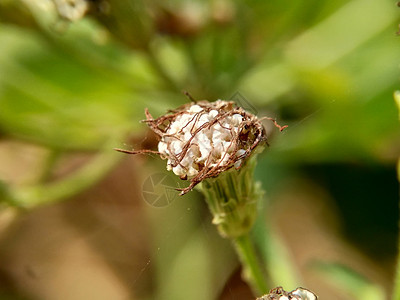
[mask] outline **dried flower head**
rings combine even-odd
[[[145,122],[159,137],[158,151],[128,151],[119,149],[115,150],[133,154],[150,152],[159,154],[163,159],[167,159],[167,169],[172,171],[182,179],[191,181],[188,187],[182,189],[182,196],[205,179],[218,176],[220,173],[232,168],[240,169],[247,159],[255,150],[259,146],[267,142],[265,130],[260,120],[254,115],[237,106],[231,101],[218,100],[214,102],[209,102],[204,100],[184,105],[154,120],[146,108],[146,118]],[[276,126],[282,130],[287,126],[281,127],[273,120]]]
[[[290,292],[286,292],[282,287],[278,287],[273,289],[272,289],[269,294],[265,295],[260,298],[257,298],[257,300],[317,300],[318,298],[314,293],[304,288],[300,287]]]
[[[56,8],[60,16],[61,17],[67,20],[72,21],[76,21],[80,19],[86,14],[89,9],[89,1],[83,0],[54,0],[54,4],[56,5]]]

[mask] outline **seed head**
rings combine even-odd
[[[257,300],[317,300],[318,298],[314,293],[304,288],[300,287],[290,292],[286,292],[282,287],[278,287],[273,289],[272,289],[269,294],[265,295],[260,298],[257,298]]]
[[[260,120],[254,115],[237,106],[232,101],[218,100],[214,102],[209,102],[204,100],[184,105],[156,119],[153,118],[147,109],[145,110],[146,118],[145,122],[159,138],[158,151],[146,150],[131,151],[120,149],[115,150],[131,154],[154,153],[167,160],[167,169],[171,170],[183,180],[190,180],[189,186],[181,190],[181,195],[190,191],[195,186],[207,178],[216,177],[222,172],[232,168],[239,169],[255,151],[257,147],[267,143],[267,138],[265,130]],[[282,130],[288,126],[279,126],[273,118],[265,118],[273,121],[276,127]]]
[[[167,169],[172,171],[182,179],[188,179],[192,182],[188,187],[182,190],[183,195],[204,179],[217,176],[221,173],[233,167],[239,169],[245,161],[254,151],[257,146],[266,142],[266,136],[264,127],[257,117],[247,112],[230,101],[218,100],[214,102],[202,101],[185,105],[159,118],[155,119],[146,111],[147,120],[144,120],[159,137],[158,152],[163,159],[167,159]]]

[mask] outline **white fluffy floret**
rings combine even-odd
[[[234,136],[238,134],[239,126],[243,120],[242,115],[238,114],[227,116],[214,123],[210,123],[218,116],[219,112],[216,110],[205,111],[203,107],[195,104],[187,109],[184,113],[178,115],[169,126],[162,137],[158,145],[158,151],[163,155],[168,158],[167,169],[182,177],[194,177],[206,164],[208,167],[221,166],[228,166],[230,157],[234,154],[239,157],[246,152],[242,149],[236,150],[232,142]],[[181,154],[188,142],[190,142],[189,147],[182,160],[178,163],[176,158]],[[239,158],[234,165],[237,169],[240,165],[241,161]],[[197,132],[195,131],[207,123],[209,124]]]

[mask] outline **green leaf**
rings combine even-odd
[[[33,34],[10,27],[2,27],[0,31],[0,43],[4,45],[0,57],[2,68],[0,75],[0,129],[9,135],[58,148],[65,149],[96,149],[111,137],[138,127],[143,115],[144,99],[128,85],[126,79],[120,80],[121,72],[99,67],[94,69],[88,56],[85,61],[67,51],[62,51],[39,35]]]

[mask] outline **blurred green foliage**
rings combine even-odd
[[[335,284],[342,290],[352,295],[353,299],[362,299],[375,300],[384,299],[385,297],[383,290],[378,286],[374,285],[361,276],[350,269],[342,265],[336,264],[325,264],[320,262],[316,264],[315,268],[319,269],[322,274],[329,278],[331,283]]]
[[[116,165],[122,155],[112,152],[112,147],[119,147],[127,137],[142,137],[146,127],[140,124],[145,106],[155,116],[186,102],[180,90],[187,90],[197,99],[229,99],[237,90],[257,109],[260,116],[272,115],[290,127],[281,136],[274,136],[270,152],[261,159],[257,175],[271,195],[279,192],[279,179],[297,172],[305,174],[310,166],[321,166],[325,173],[327,165],[340,163],[343,167],[335,176],[358,165],[374,166],[378,171],[371,170],[371,188],[380,193],[382,206],[393,208],[390,220],[397,220],[396,199],[390,199],[395,183],[388,187],[389,192],[372,185],[381,171],[392,173],[400,147],[398,116],[392,95],[399,85],[399,40],[396,36],[400,10],[389,0],[292,1],[230,0],[190,1],[76,0],[88,4],[83,15],[69,21],[66,10],[75,8],[62,1],[0,0],[0,134],[3,139],[20,140],[43,146],[51,159],[44,161],[43,169],[49,168],[65,154],[81,151],[93,154],[92,160],[74,173],[54,181],[39,180],[28,185],[11,183],[0,174],[0,199],[5,206],[30,207],[65,199],[93,185]],[[179,255],[184,256],[199,248],[200,237],[194,235]],[[190,293],[190,299],[211,299],[219,292],[209,287],[207,296]],[[174,290],[166,283],[160,297],[170,294],[172,300],[181,289]],[[350,181],[340,183],[343,190],[350,191],[354,184]],[[176,262],[175,272],[179,273],[185,266]],[[359,209],[368,219],[373,212]],[[374,206],[374,198],[364,200]],[[206,274],[211,271],[205,268],[199,274]],[[393,234],[394,228],[382,228]],[[384,246],[393,247],[393,239]]]

